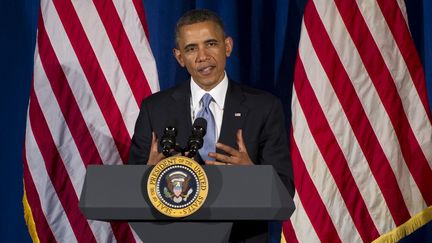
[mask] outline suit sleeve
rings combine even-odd
[[[260,140],[258,157],[261,164],[268,164],[273,165],[280,178],[292,196],[294,196],[294,186],[293,177],[292,162],[289,150],[288,138],[285,126],[285,118],[281,102],[277,99],[274,99],[271,109],[269,110],[268,117],[265,122],[262,132]]]
[[[135,125],[134,136],[133,134],[129,155],[128,164],[146,164],[149,156],[152,136],[152,130],[150,118],[149,113],[147,106],[144,101],[141,105],[140,111]]]

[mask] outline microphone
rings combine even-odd
[[[203,144],[203,137],[206,135],[207,121],[203,118],[200,117],[195,120],[193,125],[192,128],[192,134],[189,138],[188,142],[187,147],[189,151],[188,157],[190,157],[190,158],[194,157],[199,149],[202,148]]]
[[[171,150],[175,148],[176,144],[177,129],[175,127],[171,126],[167,126],[164,130],[160,142],[160,146],[162,147],[162,151],[163,155],[167,157],[171,155]]]

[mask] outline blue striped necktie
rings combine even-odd
[[[204,161],[207,160],[213,160],[215,159],[209,157],[208,154],[210,152],[215,152],[216,135],[216,131],[215,120],[213,115],[209,107],[209,106],[212,100],[213,102],[213,97],[209,94],[207,93],[201,98],[202,106],[201,110],[198,112],[197,117],[201,117],[205,119],[207,122],[207,129],[206,134],[204,137],[204,141],[203,146],[199,151],[201,157]]]

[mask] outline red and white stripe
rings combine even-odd
[[[284,223],[283,235],[286,242],[346,242],[371,241],[399,226],[432,204],[432,131],[430,110],[427,100],[423,70],[408,28],[404,1],[390,0],[355,1],[335,0],[311,0],[306,4],[295,71],[292,105],[292,123],[291,144],[296,192],[294,200],[297,208],[290,221]]]
[[[139,240],[127,223],[110,223],[88,220],[82,215],[78,207],[79,196],[82,189],[86,168],[90,164],[120,164],[126,162],[134,125],[137,117],[141,100],[147,96],[159,90],[156,66],[149,44],[142,2],[137,0],[117,1],[78,1],[42,0],[39,21],[34,64],[34,75],[29,104],[24,153],[24,183],[26,194],[36,226],[37,237],[43,242],[135,242]]]

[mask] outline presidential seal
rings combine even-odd
[[[192,159],[182,156],[173,156],[165,159],[156,164],[150,173],[147,182],[147,193],[151,203],[159,212],[170,217],[174,217],[177,218],[189,216],[198,210],[206,200],[208,192],[208,181],[205,172],[201,166]]]

